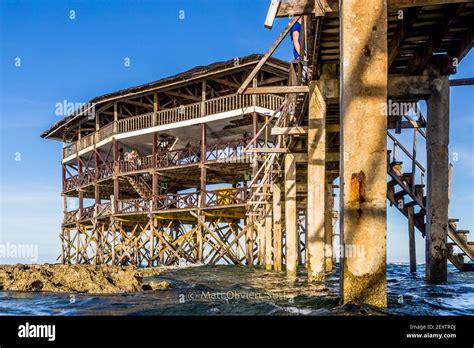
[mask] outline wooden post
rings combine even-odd
[[[99,115],[98,113],[94,111],[95,121],[95,129],[97,132],[100,128],[100,124]]]
[[[206,115],[206,93],[207,84],[206,80],[203,80],[202,83],[202,88],[201,105],[201,117]]]
[[[431,81],[431,95],[427,102],[427,137],[426,141],[427,151],[427,171],[426,234],[426,280],[431,283],[441,283],[447,281],[447,241],[449,192],[448,185],[449,180],[448,155],[449,133],[449,76],[438,76]]]
[[[408,206],[407,209],[409,240],[409,250],[410,268],[410,272],[415,273],[416,271],[416,258],[415,237],[415,229],[414,210],[412,206]]]
[[[246,235],[246,254],[247,266],[252,267],[254,262],[254,254],[253,256],[254,248],[253,238],[254,232],[254,221],[253,217],[248,216],[246,219],[246,224],[247,228]]]
[[[272,204],[268,202],[265,206],[265,266],[266,270],[271,270],[272,268],[272,226],[273,228],[272,221]]]
[[[206,206],[206,192],[207,176],[207,172],[205,164],[206,159],[207,141],[207,127],[205,123],[201,123],[201,164],[200,162],[201,170],[200,195],[199,213],[199,220],[204,224],[205,218],[202,210],[200,210]],[[197,235],[197,239],[196,243],[197,249],[197,258],[200,263],[203,259],[203,236],[205,232],[205,227],[201,226],[198,230]],[[203,81],[203,86],[205,89],[205,81]],[[204,92],[202,97],[205,98]]]
[[[298,259],[299,243],[297,217],[296,194],[296,165],[295,156],[292,154],[285,154],[285,221],[286,243],[286,272],[288,276],[292,277],[296,276],[297,272]]]
[[[257,236],[258,242],[258,264],[262,266],[263,265],[265,264],[265,228],[260,221],[256,221]]]
[[[279,273],[282,269],[282,240],[281,217],[281,189],[277,184],[273,184],[273,242],[274,264],[274,270]]]
[[[118,143],[116,139],[114,137],[113,142],[113,149],[114,163],[113,184],[113,201],[111,201],[111,205],[113,206],[113,212],[118,214],[119,187],[119,180],[118,176],[119,174],[118,153]]]
[[[159,93],[155,92],[153,94],[154,99],[153,102],[153,108],[154,112],[153,117],[153,124],[154,126],[158,125],[157,112],[158,114],[159,105],[159,101],[158,94]]]
[[[325,169],[326,136],[325,125],[326,104],[324,98],[315,82],[317,81],[311,81],[310,86],[309,118],[308,127],[308,164],[307,187],[307,215],[306,226],[308,258],[308,281],[323,280],[325,273],[325,202],[326,198],[325,189],[326,188]]]
[[[157,169],[157,157],[158,135],[155,131],[155,133],[153,133],[152,146],[152,162],[154,170],[153,169],[152,176],[152,199],[153,203],[156,202],[157,197],[159,194],[159,180],[158,175],[155,170]],[[152,208],[154,208],[153,205]]]
[[[341,232],[343,244],[341,299],[343,303],[367,304],[384,308],[387,304],[386,281],[386,220],[387,164],[386,148],[387,118],[383,107],[387,102],[387,83],[388,79],[387,50],[387,2],[383,0],[341,0],[340,5],[341,65],[341,163],[342,204],[341,211]]]
[[[148,265],[149,267],[153,267],[153,263],[155,247],[154,246],[155,242],[154,233],[155,235],[154,220],[153,215],[150,214],[149,226],[150,230],[149,252],[149,260]]]
[[[83,203],[83,191],[81,187],[82,184],[78,186],[78,212],[79,220],[82,219]],[[83,178],[83,174],[82,161],[79,156],[77,156],[78,176],[79,182],[83,183],[82,182]]]
[[[117,134],[117,133],[118,127],[117,129],[118,123],[118,106],[117,102],[114,102],[114,119],[113,134]]]

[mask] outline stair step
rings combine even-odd
[[[398,199],[402,198],[408,194],[409,193],[404,190],[394,193],[394,197],[398,202]]]
[[[448,219],[449,222],[453,222],[454,223],[459,222],[459,219]]]
[[[395,180],[391,179],[393,180],[390,180],[387,184],[387,185],[392,187],[398,184]]]
[[[469,230],[456,230],[456,233],[459,234],[468,234],[469,232]]]
[[[412,207],[418,205],[418,204],[417,202],[413,200],[413,201],[403,204],[408,207]]]

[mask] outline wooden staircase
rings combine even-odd
[[[414,225],[422,234],[425,238],[426,220],[426,196],[424,195],[425,187],[424,183],[425,169],[416,159],[416,136],[419,134],[426,138],[425,133],[419,128],[414,128],[413,147],[412,151],[408,150],[398,141],[394,135],[388,133],[388,137],[393,143],[393,149],[387,151],[387,170],[390,180],[387,187],[387,197],[391,204],[395,206],[404,216],[408,218],[408,210],[413,207],[414,215]],[[467,240],[468,230],[458,230],[457,225],[458,219],[449,219],[448,228],[448,236],[451,241],[448,245],[448,259],[456,268],[462,271],[474,271],[474,264],[470,263],[466,263],[464,257],[474,261],[474,243]],[[411,167],[409,172],[403,172],[402,166],[403,162],[397,160],[397,151],[401,151],[411,160]],[[461,251],[459,254],[454,252],[454,247],[458,247]]]
[[[149,180],[146,180],[147,176],[141,175],[135,175],[133,176],[128,176],[126,177],[127,179],[130,184],[139,195],[142,199],[149,199],[152,195],[152,190],[150,186]]]

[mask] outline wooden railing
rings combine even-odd
[[[198,192],[193,192],[189,193],[177,193],[161,195],[157,196],[153,203],[153,210],[179,209],[197,208],[199,196]]]
[[[183,105],[175,108],[163,110],[157,113],[157,125],[161,125],[175,123],[193,119],[201,117],[201,103],[192,103],[194,104]]]
[[[418,130],[414,127],[414,134],[412,146],[412,150],[410,151],[401,143],[398,140],[398,139],[389,132],[387,132],[388,138],[392,143],[392,147],[390,152],[388,152],[388,157],[387,159],[388,163],[397,162],[398,156],[398,151],[401,150],[405,155],[412,163],[411,168],[411,178],[410,189],[415,192],[416,177],[419,170],[420,179],[420,183],[424,185],[426,170],[422,164],[417,160],[416,153],[416,135],[418,134]]]
[[[95,206],[94,205],[82,209],[81,215],[81,219],[89,219],[95,216],[94,215]]]
[[[153,167],[153,155],[148,155],[150,156],[146,156],[138,157],[132,160],[122,160],[118,162],[119,164],[119,172],[122,173],[128,173],[146,170],[152,169]]]
[[[150,202],[149,200],[139,199],[128,199],[124,200],[119,200],[118,203],[118,213],[138,213],[149,212],[150,206]]]
[[[199,209],[200,191],[186,193],[174,193],[161,195],[152,197],[154,199],[145,199],[141,198],[135,199],[122,199],[117,201],[117,214],[140,213],[150,213],[150,205],[156,211],[180,209]],[[214,190],[204,191],[205,197],[205,207],[222,207],[239,204],[245,204],[249,196],[247,187],[238,187],[236,188],[227,188]],[[72,223],[81,220],[106,217],[112,215],[112,202],[105,202],[107,203],[93,205],[82,209],[79,217],[79,209],[64,213],[64,224]]]
[[[63,191],[67,191],[75,189],[79,186],[79,175],[75,175],[64,179],[63,184]]]
[[[169,151],[161,151],[157,154],[157,158],[156,163],[157,168],[163,168],[188,165],[198,163],[200,160],[199,152],[199,148],[186,147],[186,148]]]
[[[147,113],[149,114],[140,115],[120,120],[117,123],[117,133],[125,133],[152,127],[154,126],[153,121],[153,113]]]
[[[111,214],[111,203],[109,202],[107,203],[99,204],[95,205],[97,206],[96,211],[96,216],[99,217],[107,216]]]
[[[126,160],[121,160],[117,162],[120,175],[148,171],[152,169],[169,168],[190,165],[199,163],[201,159],[200,148],[186,147],[187,148],[169,151],[159,151],[156,155],[156,160],[153,162],[153,155],[139,157],[130,161]],[[243,151],[250,139],[246,138],[223,143],[210,144],[206,148],[206,162],[232,162],[237,161],[240,163],[249,162],[253,159]],[[112,177],[114,168],[114,162],[99,162],[99,167],[87,169],[83,172],[81,177],[77,175],[65,178],[63,184],[63,191],[68,191],[90,184],[95,181]],[[262,139],[257,142],[257,147],[263,147],[264,143]],[[255,147],[251,143],[250,148]]]
[[[215,190],[207,191],[205,192],[206,196],[206,206],[209,207],[222,206],[238,204],[242,204],[246,202],[247,194],[247,187],[239,187],[237,188],[232,188]]]
[[[204,103],[199,102],[159,111],[156,113],[149,113],[123,119],[109,124],[95,132],[84,136],[79,140],[64,147],[63,150],[63,159],[90,146],[110,137],[115,134],[124,133],[140,130],[156,126],[168,124],[190,120],[202,117],[202,115],[211,115],[228,111],[254,106],[252,95],[244,95],[235,94],[206,100]],[[256,106],[264,107],[273,110],[278,109],[284,101],[284,97],[268,94],[257,95],[256,102]],[[206,110],[201,111],[202,104]]]
[[[79,209],[77,209],[75,210],[66,212],[64,216],[64,223],[72,223],[78,220],[78,213]]]
[[[105,139],[106,139],[114,134],[114,123],[111,123],[107,125],[98,130],[95,134],[96,134],[96,137],[95,142],[97,143]]]

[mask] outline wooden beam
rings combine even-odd
[[[474,85],[474,78],[466,78],[462,79],[452,79],[449,81],[451,87],[458,86],[463,86]]]
[[[271,0],[271,3],[267,13],[267,15],[264,26],[269,29],[271,29],[273,26],[274,20],[276,16],[280,2],[279,0]]]
[[[286,0],[281,3],[276,14],[276,17],[283,17],[299,15],[314,15],[318,17],[324,16],[326,11],[333,11],[338,9],[337,2],[333,1],[323,1],[325,2],[324,6],[320,6],[319,3],[314,0]]]
[[[307,86],[268,86],[270,87],[265,87],[249,88],[243,93],[246,94],[278,94],[299,93],[308,93],[309,91],[309,87]]]
[[[286,148],[254,148],[256,149],[250,149],[244,151],[247,153],[289,153],[290,151]]]
[[[270,48],[261,59],[252,71],[247,77],[237,92],[238,94],[242,94],[247,88],[251,82],[258,73],[262,67],[267,61],[283,40],[294,25],[302,16],[297,16],[299,17],[295,17],[290,21]]]
[[[456,19],[459,12],[464,6],[462,5],[455,5],[448,8],[443,11],[443,17],[439,24],[440,30],[431,32],[427,41],[423,44],[419,45],[413,57],[409,61],[404,72],[410,75],[418,73],[422,73],[432,56],[442,44],[445,36]]]
[[[339,12],[339,0],[326,0],[324,6],[319,7],[317,1],[313,0],[287,0],[281,3],[276,14],[276,17],[286,17],[299,15],[312,14],[316,16],[324,16],[326,12],[335,13]],[[388,0],[387,3],[388,11],[396,11],[402,9],[413,7],[419,7],[441,5],[460,3],[468,3],[468,0]]]
[[[388,62],[388,67],[390,67],[399,52],[399,50],[408,33],[410,28],[412,27],[416,20],[416,14],[420,11],[412,8],[404,11],[403,13],[403,17],[400,21],[390,41],[389,48],[388,53],[389,51]]]
[[[303,126],[298,126],[294,127],[273,127],[271,130],[271,135],[302,135],[307,134],[307,127]]]
[[[201,101],[201,98],[178,92],[168,91],[164,92],[162,92],[162,93],[176,97],[183,98],[183,99],[187,99],[195,101]]]
[[[129,100],[124,100],[123,103],[125,103],[142,107],[146,107],[152,109],[153,107],[153,105],[151,104],[147,104],[140,102]]]

